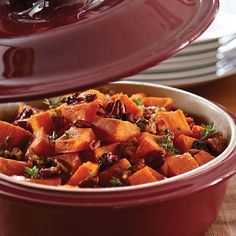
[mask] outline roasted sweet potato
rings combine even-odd
[[[35,154],[39,156],[50,156],[54,154],[55,150],[55,145],[54,143],[45,132],[45,131],[42,126],[38,131],[34,133],[33,138],[33,140],[31,144],[28,149],[28,151],[32,149]]]
[[[182,153],[188,152],[192,147],[193,143],[198,139],[196,139],[182,134],[180,135],[176,138],[174,142],[177,149],[179,149],[181,152]]]
[[[57,110],[65,119],[71,123],[73,123],[77,121],[78,120],[82,120],[88,122],[92,122],[95,120],[96,116],[96,114],[99,108],[99,104],[95,101],[94,102],[88,103],[74,104],[70,105],[64,104],[57,108]]]
[[[84,150],[88,148],[90,144],[96,140],[96,136],[94,134],[93,130],[90,128],[79,128],[72,126],[66,133],[55,141],[55,153],[69,153],[78,152]]]
[[[25,162],[13,160],[12,159],[8,159],[1,157],[0,158],[0,173],[10,176],[15,175],[24,175],[24,168],[27,167],[31,167],[31,165]]]
[[[0,149],[7,149],[17,147],[25,147],[28,143],[32,137],[32,134],[29,132],[20,127],[12,125],[12,124],[2,121],[0,121],[0,131],[1,129],[0,136]]]
[[[195,153],[194,157],[197,162],[200,166],[203,165],[208,162],[214,159],[214,156],[213,156],[207,152],[203,150],[200,150],[196,155]]]
[[[144,97],[142,101],[144,106],[146,107],[153,106],[158,107],[162,107],[166,109],[168,111],[172,110],[173,108],[173,100],[172,98],[168,98],[152,97]]]
[[[83,164],[78,153],[67,153],[65,154],[59,155],[51,157],[53,159],[57,159],[57,160],[62,162],[62,164],[67,163],[67,167],[66,165],[67,168],[69,164],[70,173],[71,172],[72,174]]]
[[[135,185],[147,183],[153,182],[164,179],[165,177],[162,175],[158,173],[158,172],[147,166],[140,170],[139,170],[132,175],[128,178],[128,183],[129,181],[130,185]]]
[[[135,102],[126,95],[122,94],[124,93],[120,93],[115,95],[114,95],[110,98],[114,101],[120,100],[125,105],[126,111],[127,114],[132,115],[133,120],[134,119],[137,119],[141,117],[143,114],[143,108],[140,107],[135,104]]]
[[[131,94],[133,95],[129,98],[132,100],[138,100],[139,99],[142,103],[143,97],[144,99],[147,95],[143,93],[134,93],[136,94]]]
[[[162,174],[163,172],[165,176],[169,177],[178,175],[194,169],[198,167],[199,166],[197,162],[189,153],[187,153],[180,155],[176,155],[170,156],[165,160],[165,164],[161,167]]]
[[[81,165],[78,169],[72,176],[67,183],[67,184],[75,186],[79,185],[79,184],[87,178],[96,176],[98,172],[99,166],[99,165],[88,161],[88,162],[85,163]]]
[[[98,138],[99,139],[106,142],[124,142],[136,136],[140,133],[140,130],[136,125],[129,122],[111,118],[106,118],[98,117],[93,123],[93,129],[95,133]]]
[[[192,127],[192,131],[191,136],[198,139],[201,139],[201,134],[204,129],[205,128],[199,125],[195,125]]]
[[[131,166],[130,162],[127,159],[123,158],[113,165],[109,169],[105,170],[100,173],[99,174],[99,184],[100,186],[107,187],[116,185],[116,184],[111,180],[116,179],[120,181],[117,181],[117,185],[121,185],[123,184],[122,178],[123,172],[123,171],[128,170]]]
[[[103,107],[105,108],[106,107],[108,102],[106,96],[104,94],[97,90],[93,89],[89,89],[85,91],[79,94],[81,95],[78,96],[83,97],[84,97],[84,98],[89,95],[93,95],[95,94],[96,96],[94,101],[95,101]]]
[[[143,132],[145,133],[141,133],[138,138],[139,144],[135,154],[133,162],[137,163],[139,160],[143,159],[148,160],[152,158],[161,158],[165,156],[166,152],[166,150],[159,145],[158,142],[162,137],[159,137],[155,135],[149,134],[151,133]]]
[[[27,122],[31,125],[33,132],[37,132],[41,127],[43,127],[45,131],[45,133],[51,135],[56,128],[54,121],[53,121],[55,113],[53,110],[47,110],[49,111],[42,112],[32,116],[28,119],[27,118]]]
[[[177,111],[163,112],[157,112],[156,116],[157,120],[157,125],[159,133],[160,132],[167,130],[171,131],[172,132],[177,136],[181,134],[189,135],[191,132],[190,128],[187,122],[183,112],[182,110],[175,110]]]

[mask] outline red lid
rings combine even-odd
[[[212,21],[218,9],[218,0],[210,0],[206,1],[198,0],[89,0],[72,0],[68,1],[58,0],[45,1],[47,0],[30,1],[12,0],[9,5],[7,0],[0,2],[0,43],[2,59],[0,61],[0,66],[2,71],[0,79],[0,102],[8,101],[32,99],[76,90],[116,80],[137,73],[166,59],[184,47],[204,32]],[[21,3],[33,2],[30,7]]]

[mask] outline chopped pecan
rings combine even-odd
[[[206,142],[207,147],[209,148],[210,152],[211,153],[215,156],[219,155],[220,154],[224,151],[227,146],[227,140],[222,137],[224,136],[219,136],[217,137],[209,138]]]
[[[106,116],[109,117],[117,119],[126,120],[130,119],[129,118],[129,116],[126,112],[126,108],[123,102],[119,100],[115,101],[117,102],[110,102],[107,107],[106,110]]]
[[[132,166],[131,171],[133,173],[137,172],[139,170],[144,168],[145,166],[145,160],[143,159],[141,159],[136,165]]]
[[[39,172],[40,176],[43,178],[47,178],[59,175],[61,174],[61,168],[60,170],[59,166],[53,166],[49,168],[41,168]]]

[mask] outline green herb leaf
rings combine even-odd
[[[48,105],[49,109],[54,109],[61,105],[64,101],[65,103],[65,98],[63,97],[58,97],[52,100],[46,99],[44,99],[43,103],[47,105]]]
[[[70,137],[69,130],[66,130],[64,133],[64,135],[67,137],[65,138],[69,138]]]
[[[32,167],[34,168],[25,167],[24,170],[27,175],[31,178],[34,179],[38,178],[39,174],[39,169],[35,166]]]
[[[140,98],[136,98],[138,99],[133,99],[133,102],[138,106],[142,106],[143,104]]]
[[[0,150],[0,157],[7,157],[7,156],[5,152],[5,150]]]
[[[120,181],[121,180],[115,177],[112,177],[112,180],[111,178],[109,182],[113,185],[120,185],[118,186],[122,185],[122,182]]]
[[[217,131],[217,130],[215,126],[214,122],[210,122],[212,123],[209,123],[205,129],[201,132],[201,139],[203,139],[207,137],[216,133]]]
[[[170,133],[166,135],[162,141],[163,142],[159,144],[160,146],[172,152],[173,153],[178,154],[181,152],[177,149],[170,143],[172,139],[172,135]]]

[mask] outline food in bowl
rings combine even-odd
[[[1,132],[0,137],[1,146],[0,161],[0,172],[4,174],[23,181],[56,186],[91,188],[113,187],[142,184],[159,181],[179,175],[203,165],[212,160],[224,151],[228,143],[226,139],[217,130],[213,122],[206,124],[199,123],[192,117],[180,109],[176,109],[172,98],[166,97],[150,97],[143,93],[136,93],[129,96],[122,93],[103,93],[97,90],[90,89],[80,93],[76,93],[50,100],[45,98],[44,102],[49,108],[44,110],[25,104],[20,105],[16,117],[12,123],[0,121]]]

